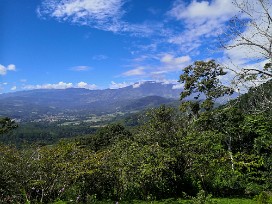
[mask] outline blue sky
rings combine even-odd
[[[161,81],[165,83],[176,82],[183,68],[196,60],[204,60],[212,58],[223,59],[225,54],[218,46],[218,36],[226,27],[228,20],[238,12],[229,0],[197,1],[183,0],[0,0],[0,93],[41,88],[68,88],[72,87],[93,89],[120,88],[140,81],[151,80]]]

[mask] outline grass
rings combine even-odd
[[[120,201],[119,204],[189,204],[190,202],[189,200],[179,199],[165,199],[167,200],[157,201],[141,201],[137,200],[129,201]],[[257,204],[257,201],[251,200],[252,199],[236,198],[215,198],[211,200],[214,201],[215,204]],[[111,201],[97,201],[94,203],[99,204],[114,204],[117,202]],[[71,202],[69,202],[58,201],[53,204],[67,204]]]
[[[215,201],[219,204],[257,204],[257,202],[256,201],[251,199],[235,198],[229,199],[231,198],[221,198],[219,199],[212,199]]]

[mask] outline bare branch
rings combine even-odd
[[[259,73],[260,74],[266,75],[267,76],[272,77],[272,73],[267,72],[260,70],[252,68],[244,68],[244,70],[249,71],[255,71]]]

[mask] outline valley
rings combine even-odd
[[[107,121],[118,116],[152,107],[158,106],[162,104],[173,104],[178,101],[180,92],[182,90],[173,89],[174,84],[165,84],[149,81],[134,87],[136,86],[129,86],[124,88],[118,89],[95,90],[79,89],[74,88],[62,90],[35,90],[18,92],[0,95],[0,115],[7,116],[13,118],[18,122],[73,122],[78,120],[93,123],[91,122]]]

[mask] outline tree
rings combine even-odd
[[[96,134],[91,137],[87,143],[87,144],[92,150],[97,151],[103,149],[103,148],[106,149],[110,146],[123,139],[126,139],[131,137],[132,135],[129,131],[125,129],[125,127],[120,124],[111,124],[99,129],[99,130]]]
[[[139,142],[145,145],[145,144],[150,145],[156,144],[163,147],[172,147],[177,144],[177,143],[180,138],[178,134],[177,134],[179,126],[178,122],[179,122],[180,118],[179,118],[178,114],[176,114],[173,108],[163,105],[158,108],[152,109],[151,110],[147,112],[146,117],[147,115],[147,120],[143,125],[139,127],[139,132],[135,135],[136,139],[139,139]]]
[[[12,130],[13,129],[17,128],[19,126],[15,123],[16,122],[7,117],[3,117],[5,118],[0,118],[0,134],[3,134],[8,132]]]
[[[236,16],[230,20],[228,27],[225,32],[220,38],[221,43],[223,47],[228,50],[236,50],[243,53],[244,57],[250,63],[244,64],[245,66],[241,68],[237,67],[239,69],[232,69],[236,75],[235,83],[245,82],[249,80],[251,81],[263,79],[271,79],[272,77],[272,8],[272,4],[270,0],[257,0],[253,1],[243,0],[234,0],[233,3],[239,11],[239,15]],[[263,66],[260,66],[259,62],[265,62]]]
[[[22,182],[25,179],[23,175],[22,168],[20,168],[23,163],[23,160],[21,156],[17,150],[13,148],[3,145],[0,144],[0,203],[24,203],[24,201],[21,190],[23,186],[22,187]]]
[[[112,184],[117,200],[124,199],[153,199],[157,198],[159,199],[169,195],[176,185],[172,182],[176,179],[175,171],[170,167],[176,162],[176,158],[173,156],[170,148],[165,148],[155,143],[145,145],[140,143],[127,140],[123,140],[114,145],[111,150],[111,154],[107,162],[114,173],[116,180],[116,182]]]
[[[201,107],[208,111],[212,109],[214,105],[215,99],[216,99],[227,94],[232,94],[234,89],[225,86],[220,82],[219,78],[227,74],[223,69],[223,67],[212,60],[205,62],[206,61],[197,61],[192,65],[190,65],[184,68],[183,72],[180,76],[179,82],[184,84],[184,89],[181,94],[181,98],[182,102],[181,108],[184,112],[188,107],[192,113],[197,114]],[[205,99],[201,102],[200,107],[194,102],[186,101],[188,96],[194,96],[194,100],[199,100],[202,96]]]
[[[76,200],[76,198],[81,196],[81,190],[76,184],[81,177],[83,175],[87,172],[91,172],[94,165],[98,163],[94,157],[93,152],[86,148],[84,149],[80,146],[73,142],[67,142],[63,141],[58,144],[51,146],[44,146],[37,149],[33,153],[30,159],[31,163],[27,165],[29,170],[33,173],[29,174],[24,186],[26,191],[29,196],[29,200],[40,203],[45,203],[52,202],[58,198],[62,198],[72,200]],[[36,171],[30,170],[32,169]]]
[[[240,96],[239,98],[232,101],[231,104],[235,106],[247,114],[253,113],[254,114],[258,113],[262,113],[268,116],[272,114],[272,80],[269,81],[260,85],[259,86],[250,88],[248,92]]]

